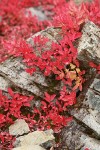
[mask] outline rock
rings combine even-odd
[[[31,12],[32,17],[33,16],[37,16],[38,19],[42,21],[45,20],[47,20],[48,19],[44,12],[43,11],[39,6],[39,8],[35,8],[31,7],[29,8],[25,11],[30,12]]]
[[[55,144],[55,140],[50,140],[48,141],[43,143],[40,145],[46,149],[50,148]],[[53,136],[53,132],[54,133],[52,129],[44,131],[47,135],[51,135],[52,134]]]
[[[47,86],[47,84],[44,77],[42,73],[37,71],[33,76],[29,75],[25,70],[26,67],[25,66],[22,62],[23,61],[19,58],[12,59],[14,58],[10,59],[7,59],[4,63],[0,64],[0,71],[4,77],[5,77],[16,86],[20,88],[28,91],[33,93],[34,94],[42,97],[43,93],[41,91],[35,83],[38,83],[44,85],[42,86]],[[1,84],[0,84],[1,86],[3,85]]]
[[[84,134],[83,134],[80,139],[80,142],[83,143],[84,146],[80,149],[83,150],[85,150],[87,148],[90,150],[100,150],[100,141],[93,138],[91,138],[88,136]]]
[[[94,61],[98,63],[100,63],[100,28],[97,26],[92,22],[88,21],[84,26],[82,30],[82,36],[79,41],[78,52],[78,59],[82,61],[83,63],[84,61],[84,66],[89,64],[87,63],[90,61]]]
[[[93,82],[90,87],[91,88],[95,89],[96,91],[100,92],[100,79],[95,78]]]
[[[4,62],[0,64],[0,73],[2,76],[10,81],[14,87],[16,86],[19,90],[19,87],[22,91],[22,93],[25,89],[25,92],[28,92],[37,96],[43,98],[43,94],[44,92],[49,86],[45,77],[41,71],[38,68],[36,72],[34,72],[32,76],[28,73],[25,71],[26,67],[24,63],[23,63],[21,58],[9,58]],[[61,39],[60,30],[59,28],[56,29],[52,27],[51,28],[47,28],[47,29],[37,33],[28,39],[27,40],[28,43],[32,45],[34,48],[34,44],[33,39],[34,38],[39,35],[44,36],[42,37],[46,37],[51,41],[47,42],[46,48],[45,46],[43,50],[43,51],[48,50],[49,50],[51,45],[52,41],[57,42],[57,40]],[[41,55],[35,46],[35,51],[36,54],[41,56]],[[0,84],[0,89],[3,86],[1,82]],[[53,88],[56,88],[56,84],[55,87]],[[42,92],[41,90],[42,87]],[[53,82],[52,80],[51,82]]]
[[[12,124],[9,128],[9,133],[12,135],[17,136],[25,134],[29,132],[30,132],[30,130],[27,123],[26,124],[25,120],[21,119],[17,119],[14,124]]]
[[[4,78],[5,77],[0,76],[0,83],[1,87],[0,85],[0,90],[7,91],[7,90],[10,85],[9,81]]]
[[[62,150],[79,150],[77,149],[81,150],[79,149],[83,146],[81,142],[80,144],[80,138],[85,130],[85,128],[80,125],[73,119],[69,124],[68,122],[68,124],[63,130],[61,138],[62,140],[62,145],[61,143]]]
[[[11,149],[14,150],[46,150],[40,146],[36,145],[29,145],[27,146],[23,146]]]
[[[16,140],[16,145],[19,146],[35,145],[40,145],[47,142],[51,142],[54,141],[55,138],[52,133],[48,131],[49,132],[39,131],[35,131],[33,132],[23,136],[18,137]]]
[[[95,78],[91,85],[90,86],[90,87],[85,94],[85,95],[84,99],[81,99],[82,102],[79,108],[75,108],[69,112],[73,115],[73,116],[79,120],[92,129],[95,133],[96,134],[100,137],[100,96],[99,87],[100,85],[97,84],[100,82],[100,79]]]
[[[51,43],[53,42],[58,43],[56,42],[62,39],[61,30],[61,28],[48,27],[47,29],[46,27],[46,29],[36,33],[36,34],[27,39],[27,42],[34,47],[34,43],[33,40],[35,37],[40,35],[41,37],[45,37],[49,39],[49,41],[45,44],[47,45],[43,50],[43,51],[48,50],[50,50]],[[36,51],[35,51],[37,55],[37,51],[35,48]]]
[[[71,121],[65,129],[64,127],[64,131],[63,129],[61,140],[62,138],[62,149],[60,150],[86,150],[84,149],[89,148],[89,150],[99,150],[100,148],[100,141],[94,138],[90,138],[93,137],[93,132],[88,130],[90,129],[88,127],[87,129],[84,125],[73,119],[72,122]],[[90,135],[87,134],[89,133]]]

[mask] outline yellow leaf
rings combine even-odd
[[[77,75],[76,77],[76,71],[70,71],[69,74],[69,78],[72,80],[76,80]]]
[[[81,72],[80,71],[80,69],[78,68],[76,68],[77,73]]]
[[[75,69],[76,67],[74,64],[70,63],[70,65],[71,69]]]
[[[64,70],[66,74],[67,73],[70,71],[67,69]]]

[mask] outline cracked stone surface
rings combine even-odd
[[[4,78],[5,77],[0,76],[0,83],[2,86],[0,88],[2,90],[7,91],[7,90],[10,85],[9,81]]]
[[[80,125],[74,120],[73,120],[69,123],[68,124],[64,129],[62,133],[62,136],[61,137],[63,142],[62,145],[62,150],[66,150],[64,149],[69,150],[74,150],[79,149],[83,146],[81,142],[80,141],[80,137],[81,137],[83,133],[81,132],[84,132],[85,128]]]
[[[30,132],[30,130],[27,123],[26,123],[24,119],[17,119],[14,124],[12,124],[9,128],[9,132],[12,136],[13,135],[17,136],[22,135],[26,133]]]
[[[33,150],[34,150],[34,148],[35,146],[39,146],[38,148],[41,148],[40,150],[42,150],[42,147],[46,147],[47,149],[48,147],[52,147],[54,144],[55,143],[55,137],[53,136],[53,131],[52,130],[46,130],[46,131],[35,131],[23,136],[18,137],[15,142],[15,146],[16,148],[13,149],[13,150],[17,150],[18,149],[18,150],[23,150],[24,148],[28,149],[30,147],[30,148],[33,148]],[[41,145],[42,147],[40,147]],[[37,149],[36,149],[37,150]]]
[[[71,150],[84,150],[87,148],[90,150],[100,150],[100,83],[100,75],[96,75],[96,76],[88,86],[88,88],[84,90],[80,94],[77,101],[77,104],[73,107],[69,109],[69,115],[70,113],[73,117],[73,121],[69,123],[65,129],[63,130],[62,137],[62,142],[65,144],[62,146],[62,150],[66,150],[64,149]]]
[[[65,129],[63,130],[62,137],[63,141],[62,146],[62,150],[85,150],[87,148],[91,150],[99,150],[100,148],[100,141],[90,136],[93,136],[92,134],[90,135],[90,132],[88,136],[89,129],[87,129],[81,124],[80,124],[75,120],[73,120],[73,121],[69,123]]]
[[[87,148],[91,150],[100,150],[100,141],[93,138],[91,138],[88,136],[84,134],[83,134],[80,139],[80,142],[83,143],[84,146],[80,149],[83,150]]]
[[[74,117],[78,119],[82,122],[88,126],[93,130],[94,130],[94,132],[100,136],[100,94],[99,90],[100,86],[100,75],[99,78],[95,78],[91,85],[90,84],[90,88],[87,90],[84,100],[82,100],[82,104],[79,109],[77,108],[73,109],[71,112],[71,113]],[[96,91],[95,89],[96,87]]]
[[[87,22],[83,28],[82,32],[82,36],[79,41],[78,52],[78,59],[80,59],[84,64],[84,65],[88,63],[91,60],[96,61],[94,62],[100,63],[100,28],[94,24],[95,23],[88,21],[90,22]]]
[[[32,76],[30,75],[25,71],[26,67],[24,63],[22,63],[22,59],[20,58],[9,58],[4,62],[0,64],[0,73],[4,78],[8,80],[15,86],[22,89],[32,93],[37,96],[42,97],[43,97],[43,91],[41,91],[40,86],[45,88],[42,88],[42,90],[43,90],[48,87],[48,84],[42,72],[37,69],[37,70]],[[46,48],[43,49],[43,51],[48,49],[49,51],[52,41],[58,42],[56,41],[60,38],[62,37],[60,36],[58,36],[60,31],[59,29],[50,28],[46,28],[48,29],[42,31],[38,33],[37,33],[27,40],[27,42],[33,46],[34,46],[33,39],[34,38],[39,35],[46,37],[50,39],[51,40],[47,43]],[[38,55],[40,55],[38,50],[35,47],[35,53]],[[1,82],[0,87],[0,88],[6,90],[6,86],[5,89]]]
[[[82,99],[82,103],[80,107],[81,108],[76,108],[71,111],[71,114],[76,118],[82,122],[86,125],[90,127],[99,137],[100,135],[100,93],[96,91],[95,91],[94,87],[98,87],[99,90],[100,83],[99,86],[98,83],[99,82],[100,82],[100,79],[95,78],[93,82],[90,86],[90,87],[87,91],[84,99]],[[95,82],[95,81],[99,81],[98,82]]]

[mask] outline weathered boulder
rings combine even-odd
[[[68,124],[65,128],[64,128],[61,136],[62,142],[61,144],[62,150],[66,150],[64,149],[69,150],[73,150],[80,149],[82,147],[82,143],[80,143],[80,138],[85,130],[85,128],[79,124],[74,120],[73,120],[69,123]]]
[[[33,145],[33,149],[35,145],[38,145],[46,148],[50,147],[49,148],[53,146],[55,143],[55,137],[53,135],[53,131],[52,130],[48,130],[46,131],[35,131],[23,136],[18,137],[16,140],[14,145],[16,146],[14,147],[19,147],[19,148],[23,147],[21,148],[26,147],[27,149],[27,146],[31,146],[32,147]]]
[[[0,76],[0,86],[1,84],[0,89],[1,90],[7,91],[7,90],[10,85],[10,83],[8,79],[7,81],[4,77]]]
[[[18,137],[17,140],[17,141],[21,141],[17,143],[19,143],[19,146],[32,145],[39,145],[48,141],[53,140],[55,139],[52,133],[50,133],[42,131],[35,131],[33,132],[32,132],[26,135]]]
[[[25,134],[29,132],[30,132],[30,130],[27,123],[26,123],[24,119],[17,119],[14,124],[12,124],[9,128],[9,133],[12,135],[17,136]]]
[[[87,148],[91,150],[99,150],[100,148],[100,141],[90,137],[84,134],[83,134],[80,139],[80,142],[83,143],[83,147],[80,149],[83,150]]]
[[[84,26],[82,30],[82,36],[79,41],[78,50],[78,59],[82,61],[84,65],[85,67],[85,65],[87,66],[89,62],[90,61],[94,61],[98,63],[100,63],[100,28],[93,23],[93,22],[88,21]]]
[[[42,93],[38,87],[37,87],[35,83],[38,83],[44,86],[47,86],[47,84],[43,75],[44,74],[40,74],[42,73],[37,71],[34,75],[34,76],[29,75],[25,70],[26,67],[25,66],[22,62],[22,59],[18,58],[12,59],[14,58],[10,59],[9,59],[4,62],[5,63],[0,64],[0,73],[13,84],[15,84],[15,86],[20,87],[18,88],[24,89],[34,94],[42,97]],[[1,87],[3,86],[0,83]]]
[[[93,134],[92,130],[89,130],[89,128],[87,128],[82,124],[77,121],[78,120],[73,120],[73,121],[69,123],[67,127],[63,130],[61,138],[62,138],[62,148],[60,149],[65,150],[65,149],[68,150],[85,150],[87,148],[91,150],[99,150],[100,148],[100,144],[99,140],[98,140],[94,138],[93,139]]]
[[[75,108],[70,112],[72,116],[73,115],[76,118],[82,122],[86,125],[89,126],[100,138],[100,95],[99,88],[100,84],[98,84],[100,81],[100,79],[95,78],[91,85],[90,84],[90,88],[86,90],[88,91],[85,93],[84,94],[85,97],[83,97],[85,98],[80,100],[82,101],[80,106],[79,108]],[[80,96],[81,98],[81,93]],[[96,91],[95,89],[96,87]]]
[[[32,76],[25,71],[26,67],[24,63],[23,63],[21,58],[9,58],[4,62],[0,64],[0,73],[4,78],[6,80],[10,81],[11,85],[8,86],[10,87],[12,85],[16,87],[26,91],[26,92],[30,92],[30,93],[40,97],[43,97],[43,93],[47,87],[49,87],[48,83],[45,77],[41,71],[37,69],[37,70]],[[44,37],[46,37],[51,40],[47,43],[46,49],[45,47],[43,50],[49,50],[52,42],[53,41],[57,42],[58,39],[62,37],[59,35],[60,29],[51,28],[47,28],[47,29],[42,31],[38,33],[37,33],[26,41],[34,47],[33,39],[37,36],[40,35]],[[40,55],[38,50],[35,47],[35,53],[38,55]],[[0,86],[0,88],[1,90],[3,86],[1,81]],[[6,87],[2,89],[5,91],[8,89]],[[41,92],[41,87],[43,87],[42,90]],[[56,84],[55,87],[56,89]]]

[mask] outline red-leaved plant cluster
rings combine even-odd
[[[11,56],[16,57],[22,57],[24,62],[27,67],[25,71],[32,75],[38,69],[47,77],[54,76],[54,79],[62,82],[63,84],[62,88],[59,92],[55,92],[55,90],[51,92],[47,91],[44,93],[44,97],[41,101],[39,107],[35,105],[31,108],[31,101],[36,101],[35,96],[28,96],[22,95],[18,93],[14,93],[12,89],[8,87],[8,93],[3,92],[5,91],[0,91],[0,126],[1,130],[0,137],[0,149],[12,149],[15,138],[7,132],[10,125],[13,124],[16,119],[23,119],[27,122],[29,126],[31,131],[38,130],[44,130],[52,128],[54,132],[58,132],[73,118],[69,117],[66,117],[67,107],[76,104],[76,94],[78,90],[82,91],[82,85],[85,81],[83,77],[86,71],[81,71],[79,67],[79,63],[77,59],[77,50],[74,45],[74,42],[82,36],[81,29],[83,24],[89,20],[100,26],[100,0],[95,0],[91,3],[84,3],[78,6],[73,1],[67,2],[64,0],[48,0],[44,1],[38,0],[2,0],[0,3],[0,63]],[[34,41],[35,48],[31,47],[26,41],[27,38],[39,31],[40,31],[48,27],[52,26],[56,28],[61,28],[61,33],[62,39],[57,42],[52,42],[51,46],[49,50],[42,50],[47,48],[47,43],[49,39],[38,36],[33,39]],[[47,14],[48,20],[41,21],[35,16],[30,13],[26,16],[26,11],[29,7],[40,8],[45,12],[52,12]],[[100,72],[100,66],[90,63],[91,66],[95,68]],[[36,54],[36,50],[38,51],[38,55]]]

